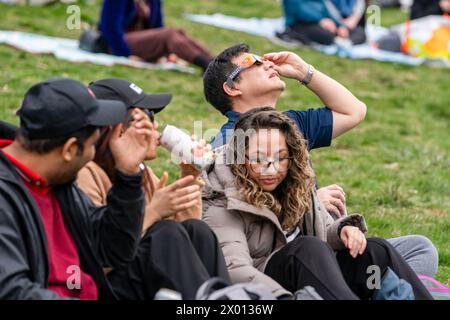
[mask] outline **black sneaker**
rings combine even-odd
[[[275,37],[272,38],[272,42],[279,45],[291,48],[304,47],[302,46],[308,45],[306,39],[303,39],[304,37],[295,32],[291,29],[290,28],[286,28],[283,32],[277,32],[275,33]]]

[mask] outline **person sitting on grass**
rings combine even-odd
[[[173,283],[168,282],[152,269],[151,258],[151,237],[149,231],[142,237],[144,214],[144,194],[142,186],[144,171],[141,167],[153,142],[153,126],[148,117],[136,108],[131,111],[133,119],[126,131],[122,125],[127,113],[127,107],[121,101],[97,100],[89,89],[77,81],[67,79],[52,79],[33,86],[27,93],[18,114],[20,118],[20,126],[14,141],[0,139],[0,271],[0,299],[87,299],[92,300],[151,299],[160,287],[173,288]],[[99,207],[74,183],[81,168],[94,159],[101,127],[112,126],[109,142],[109,149],[115,165],[115,178],[108,192],[104,206]],[[183,295],[183,299],[194,299],[197,288],[211,277],[198,259],[196,251],[187,245],[180,245],[176,264],[184,261],[190,272],[184,279],[195,286]],[[171,189],[184,189],[193,183],[194,177],[188,176],[171,185]],[[167,240],[177,237],[180,243],[190,241],[186,233],[166,233],[162,227],[161,232],[167,234]],[[113,270],[106,274],[104,270]]]
[[[377,266],[383,275],[393,273],[410,284],[405,286],[401,282],[390,282],[392,291],[388,290],[384,281],[380,281],[379,291],[394,292],[398,299],[412,298],[428,300],[432,298],[415,273],[398,253],[386,240],[378,238],[366,238],[367,227],[362,215],[353,215],[333,220],[321,203],[314,190],[314,174],[309,164],[307,144],[297,129],[295,124],[287,115],[268,107],[249,111],[241,115],[236,123],[234,133],[229,143],[219,154],[214,164],[204,172],[205,187],[203,191],[204,209],[204,219],[217,235],[224,254],[232,282],[250,282],[267,284],[278,298],[286,297],[306,286],[312,286],[324,300],[380,299],[379,292],[367,285],[370,275],[367,271],[370,266]]]
[[[206,277],[219,277],[229,283],[229,278],[222,252],[218,245],[217,237],[202,219],[201,193],[202,181],[198,177],[200,173],[189,164],[181,164],[181,178],[166,187],[168,176],[166,171],[159,180],[147,165],[144,170],[143,185],[145,196],[145,213],[142,234],[145,239],[145,251],[149,254],[143,259],[137,258],[141,262],[126,270],[111,271],[112,282],[119,281],[118,287],[127,286],[131,290],[118,292],[128,299],[145,299],[152,296],[162,285],[181,293],[183,297],[192,298]],[[147,94],[135,84],[123,79],[112,78],[94,81],[88,86],[97,98],[121,101],[130,109],[130,115],[145,114],[152,124],[152,132],[149,145],[145,157],[146,162],[156,159],[159,142],[158,123],[155,119],[154,114],[163,110],[171,99],[171,94]],[[101,131],[96,156],[78,173],[77,184],[99,207],[107,204],[107,195],[116,179],[116,165],[110,147],[113,129],[105,126]],[[147,285],[152,287],[151,295],[143,290],[141,285],[131,280],[142,266],[153,272],[153,282]],[[118,278],[115,273],[123,274]],[[200,279],[197,274],[203,275]],[[199,179],[193,180],[192,176]]]
[[[84,85],[71,79],[57,78],[36,84],[29,89],[18,112],[20,119],[20,128],[14,141],[0,141],[0,299],[58,299],[67,298],[90,299],[116,299],[111,284],[104,275],[102,267],[122,268],[132,262],[139,247],[144,204],[141,186],[142,173],[138,166],[144,159],[149,142],[151,124],[143,117],[137,117],[130,130],[121,135],[119,125],[126,113],[126,106],[121,102],[96,100]],[[99,136],[99,128],[106,125],[115,126],[111,143],[111,151],[116,162],[117,178],[108,196],[108,205],[99,208],[95,207],[87,196],[73,183],[79,170],[95,156],[95,143]],[[137,276],[144,281],[147,277],[147,270],[143,269]]]
[[[304,44],[308,45],[312,43],[316,43],[324,45],[331,45],[340,41],[350,41],[351,44],[361,44],[366,41],[365,28],[365,0],[283,0],[283,8],[285,17],[286,29],[283,33],[277,35],[280,39],[288,41],[299,41]]]
[[[367,108],[365,104],[357,98],[341,84],[314,68],[293,52],[284,52],[270,53],[260,57],[250,52],[249,46],[245,44],[238,44],[224,50],[212,61],[203,77],[205,98],[211,105],[229,119],[221,128],[219,132],[211,143],[213,147],[217,148],[227,143],[232,134],[235,123],[240,114],[262,106],[268,106],[276,108],[278,100],[287,85],[279,76],[298,81],[318,96],[326,107],[304,110],[289,110],[284,113],[295,122],[298,129],[307,142],[308,151],[331,145],[332,140],[349,131],[364,120]],[[388,240],[400,253],[416,273],[432,277],[436,275],[438,267],[438,254],[436,248],[428,238],[418,235],[408,235]],[[317,194],[329,213],[338,218],[346,215],[346,194],[341,186],[335,184],[321,187],[317,190]]]
[[[154,62],[161,58],[173,54],[186,61],[194,64],[205,70],[210,61],[213,59],[213,55],[199,43],[192,39],[183,31],[165,27],[163,21],[162,4],[160,0],[104,0],[102,8],[99,29],[103,40],[114,55],[127,57],[133,60]]]

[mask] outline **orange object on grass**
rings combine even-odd
[[[445,58],[450,59],[450,51],[449,53],[450,47],[449,48],[450,40],[450,27],[447,26],[443,26],[435,30],[434,29],[432,36],[423,46],[428,56],[432,58]]]
[[[408,45],[410,37],[411,24],[411,20],[407,20],[405,24],[405,35],[404,40],[402,44],[400,49],[402,53],[408,54],[409,50],[409,45]]]

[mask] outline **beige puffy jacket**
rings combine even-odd
[[[272,211],[266,208],[258,208],[245,202],[242,196],[235,187],[234,178],[229,166],[225,164],[220,164],[216,162],[204,172],[202,177],[205,182],[203,193],[203,219],[215,232],[223,251],[230,276],[233,283],[244,282],[254,282],[263,283],[270,287],[276,296],[290,293],[270,277],[264,274],[265,267],[270,257],[287,243],[287,241],[277,217]],[[335,221],[326,210],[313,191],[312,196],[312,211],[305,215],[305,234],[315,236],[324,241],[328,242],[333,249],[338,250],[345,248],[338,234],[338,230],[342,223],[358,227],[362,232],[367,233],[367,227],[363,217],[359,215],[348,216]],[[225,151],[218,155],[218,159],[225,159]],[[220,163],[228,163],[224,161]]]

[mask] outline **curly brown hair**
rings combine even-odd
[[[311,193],[313,189],[315,178],[314,173],[309,163],[309,154],[307,150],[307,142],[303,137],[292,120],[284,114],[269,107],[265,107],[252,110],[241,115],[235,125],[235,130],[228,146],[228,151],[232,157],[231,170],[235,177],[236,188],[244,195],[245,201],[259,208],[266,207],[276,214],[284,230],[290,231],[303,222],[304,215],[309,211],[311,204]],[[277,129],[284,134],[290,155],[293,159],[286,177],[272,193],[264,191],[251,176],[243,161],[236,161],[244,158],[248,148],[250,139],[258,129]],[[244,133],[246,138],[242,139],[239,133]]]

